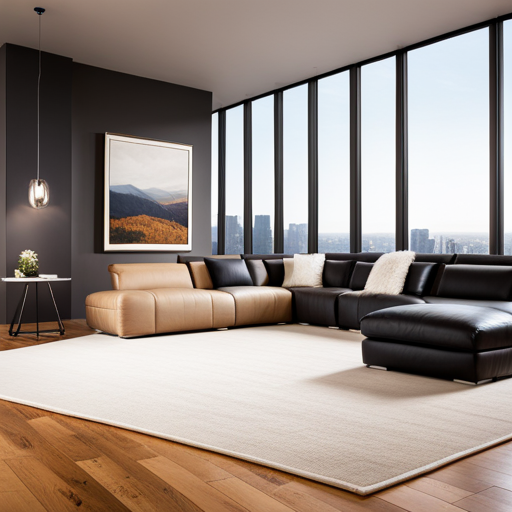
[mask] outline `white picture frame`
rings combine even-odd
[[[188,251],[192,249],[192,145],[143,138],[106,132],[105,137],[104,217],[104,251],[109,252]]]

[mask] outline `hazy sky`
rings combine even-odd
[[[145,189],[155,187],[169,192],[188,189],[188,151],[165,147],[125,142],[113,140],[111,144],[110,161],[110,185],[119,185],[130,184],[140,189]]]
[[[487,28],[408,52],[409,134],[409,228],[429,228],[433,232],[489,232],[489,112],[488,69],[489,35]],[[391,58],[362,67],[362,233],[395,232],[395,59]],[[319,232],[349,232],[349,99],[348,72],[319,80]],[[308,217],[307,202],[307,85],[284,91],[284,220],[286,229],[289,223],[305,223]],[[274,214],[273,97],[253,102],[253,214]],[[226,214],[243,216],[243,106],[226,112]],[[505,231],[512,230],[512,176],[512,21],[506,21],[505,30]]]

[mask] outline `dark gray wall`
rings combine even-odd
[[[37,92],[38,52],[24,47],[7,44],[3,50],[6,56],[6,99],[3,103],[6,107],[6,172],[5,186],[6,190],[6,232],[4,237],[6,250],[6,274],[12,277],[21,251],[27,249],[35,250],[39,254],[40,272],[58,274],[63,277],[71,277],[71,137],[72,59],[46,53],[42,53],[42,66],[40,112],[40,177],[48,181],[50,188],[50,204],[46,209],[37,210],[30,207],[28,201],[28,187],[30,180],[36,178],[37,168]],[[71,285],[67,283],[57,283],[53,287],[62,318],[71,318]],[[7,320],[9,321],[15,310],[22,288],[22,284],[7,284]],[[52,320],[56,317],[45,285],[40,291],[40,320]],[[33,289],[30,294],[25,321],[34,321],[35,294]]]
[[[6,105],[5,97],[6,93],[6,47],[5,45],[0,48],[0,276],[6,276],[6,256],[5,243],[1,243],[6,240],[6,196],[5,192],[6,178]],[[6,284],[0,281],[0,323],[6,323]]]
[[[192,254],[202,255],[211,253],[210,217],[211,155],[211,114],[212,94],[208,92],[74,63],[73,68],[72,157],[72,278],[72,318],[85,318],[84,300],[87,295],[93,292],[112,288],[107,268],[110,263],[133,262],[176,262],[176,253],[102,253],[103,220],[104,134],[108,132],[193,144],[193,212],[192,216],[193,230]]]

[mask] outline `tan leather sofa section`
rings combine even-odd
[[[86,316],[88,325],[93,328],[123,337],[127,337],[172,332],[228,327],[235,325],[235,304],[232,296],[215,290],[202,290],[182,288],[159,288],[150,290],[118,290],[98,292],[90,295],[86,298]]]
[[[113,290],[144,290],[160,288],[193,288],[191,277],[186,265],[173,263],[139,263],[135,264],[111,264],[108,268],[111,276],[112,286]]]
[[[154,295],[156,307],[156,333],[198,330],[233,326],[235,321],[235,306],[233,297],[215,290],[181,289],[153,289],[148,292]]]
[[[155,313],[155,300],[153,295],[147,291],[139,290],[113,290],[94,293],[86,297],[86,319],[89,326],[95,329],[125,337],[152,334],[156,334]]]
[[[220,288],[219,290],[228,293],[234,297],[236,306],[236,312],[235,325],[253,325],[269,323],[292,322],[292,293],[287,289],[275,287],[259,287],[241,286],[239,287],[230,287]]]

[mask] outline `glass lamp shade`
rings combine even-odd
[[[28,196],[29,202],[32,207],[37,209],[45,208],[49,204],[49,200],[50,194],[49,186],[45,180],[41,179],[32,179],[29,186]]]

